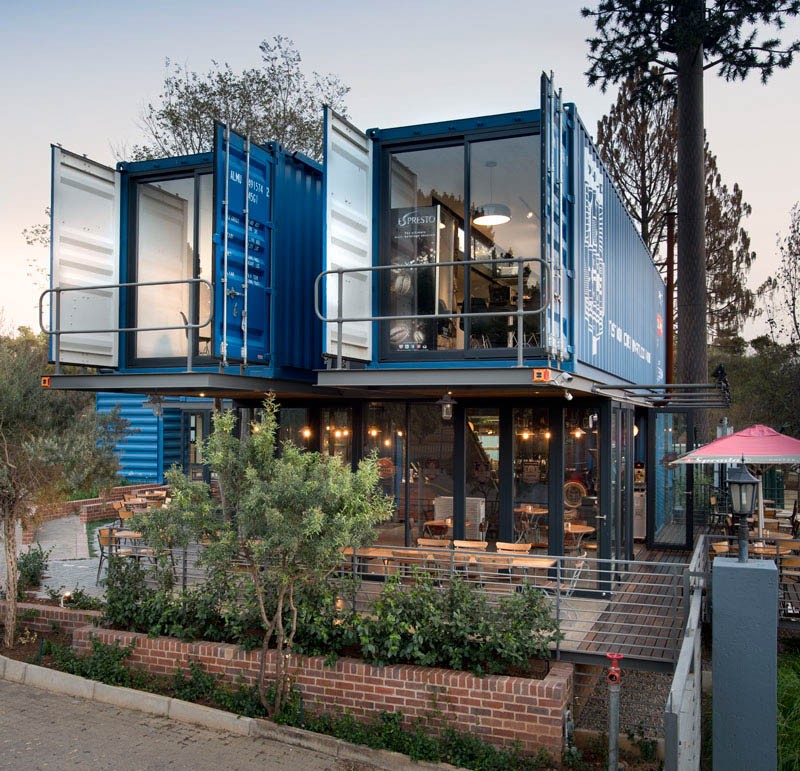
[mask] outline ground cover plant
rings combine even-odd
[[[782,771],[795,771],[800,768],[800,652],[797,645],[793,645],[779,657],[777,689],[778,707],[778,768]]]
[[[531,757],[522,754],[518,747],[498,748],[452,727],[445,728],[440,736],[429,734],[422,720],[409,722],[401,712],[381,713],[369,721],[359,721],[344,713],[335,714],[330,712],[311,714],[305,712],[300,694],[291,688],[281,711],[274,716],[279,723],[333,736],[349,742],[404,753],[414,760],[447,762],[462,768],[492,771],[554,769],[553,759],[545,751]],[[190,662],[187,670],[179,671],[172,678],[152,676],[125,665],[133,647],[92,641],[92,648],[88,655],[78,657],[69,645],[45,641],[42,650],[48,662],[53,668],[112,685],[136,688],[226,710],[249,717],[264,718],[268,712],[261,702],[257,688],[240,685],[232,687],[222,682],[218,676],[206,671],[196,662]]]

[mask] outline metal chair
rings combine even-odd
[[[105,527],[97,529],[97,539],[100,555],[96,579],[98,585],[103,563],[112,557],[121,556],[131,556],[133,552],[128,548],[122,549],[119,544],[119,540],[116,535],[116,528]]]

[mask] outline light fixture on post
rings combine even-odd
[[[150,408],[156,418],[160,418],[163,413],[164,398],[158,394],[150,394],[144,404],[144,405]]]
[[[747,520],[754,512],[758,479],[750,473],[743,462],[740,466],[729,469],[727,475],[727,483],[731,508],[734,515],[739,515],[740,521],[738,542],[739,562],[748,562],[748,524]]]
[[[441,408],[442,420],[452,420],[453,408],[456,403],[452,398],[449,392],[436,402]]]
[[[473,223],[477,225],[486,227],[504,224],[510,221],[511,217],[511,210],[507,205],[494,202],[493,189],[493,170],[497,165],[497,161],[487,161],[485,165],[489,170],[490,192],[489,202],[477,208],[474,213],[473,219]]]

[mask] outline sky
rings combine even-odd
[[[589,87],[584,73],[588,67],[586,38],[592,34],[592,21],[581,18],[579,0],[483,0],[406,0],[402,3],[308,0],[212,3],[205,0],[140,0],[136,3],[29,0],[23,3],[4,0],[0,42],[0,101],[4,115],[0,151],[0,322],[4,333],[24,324],[38,329],[38,297],[45,285],[42,276],[29,276],[29,262],[44,268],[50,264],[47,250],[26,245],[22,228],[43,222],[50,189],[50,143],[113,166],[115,151],[143,140],[138,124],[144,105],[157,99],[164,78],[166,57],[199,72],[207,72],[212,60],[229,63],[236,71],[260,64],[259,42],[279,34],[292,39],[302,56],[304,71],[337,74],[351,89],[346,102],[351,121],[361,128],[388,127],[538,108],[540,72],[552,71],[566,101],[575,103],[586,127],[594,134],[598,119],[607,112],[617,93]],[[705,124],[723,179],[730,185],[737,181],[754,212],[746,223],[757,258],[749,282],[753,289],[775,272],[778,262],[777,233],[787,233],[791,208],[800,198],[800,154],[796,145],[800,122],[800,61],[790,70],[776,73],[765,87],[753,76],[743,83],[727,84],[709,70],[705,79]],[[787,24],[788,34],[800,38],[800,20]],[[747,337],[764,330],[753,323],[744,330]]]

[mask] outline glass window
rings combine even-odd
[[[378,457],[378,467],[379,483],[383,492],[395,500],[395,515],[391,523],[380,526],[382,531],[405,521],[404,499],[405,465],[405,403],[374,403],[368,405],[365,429],[364,446],[365,454],[375,453]],[[398,534],[398,542],[403,537]]]
[[[548,541],[549,511],[549,485],[548,462],[551,435],[547,409],[520,408],[513,411],[514,518],[515,536],[520,540],[534,544],[538,548],[546,548]]]
[[[325,455],[339,456],[345,465],[349,465],[352,461],[352,408],[322,409],[322,421],[320,442],[321,452]]]
[[[433,404],[411,404],[408,442],[409,482],[407,486],[409,498],[408,508],[413,538],[430,535],[452,538],[453,456],[454,433],[453,422],[442,419],[440,406]]]
[[[564,546],[567,553],[577,549],[583,544],[596,540],[599,473],[598,463],[599,433],[599,418],[597,413],[590,409],[567,409],[565,413],[564,430],[564,449],[565,471],[563,492],[564,498]]]
[[[473,261],[493,261],[472,266],[469,276],[469,294],[473,312],[494,311],[495,316],[472,319],[470,327],[470,343],[472,347],[487,348],[510,347],[516,345],[518,326],[512,313],[516,309],[520,292],[522,310],[533,310],[539,307],[541,278],[538,262],[515,262],[522,258],[536,258],[540,257],[539,182],[539,136],[523,136],[470,143],[470,202]],[[527,347],[538,346],[540,338],[540,315],[523,316],[522,329]]]
[[[463,242],[464,194],[464,153],[462,146],[395,153],[390,155],[390,207],[388,223],[388,254],[385,264],[403,266],[389,272],[387,291],[388,297],[387,314],[407,316],[454,312],[459,285],[463,286],[463,277],[453,266],[433,267],[413,267],[432,265],[438,262],[452,262],[458,259],[458,233],[460,228]],[[450,319],[432,320],[401,319],[385,323],[384,334],[390,351],[449,349],[457,345],[455,326]]]
[[[496,539],[499,528],[499,453],[500,439],[499,410],[495,408],[472,408],[467,410],[466,453],[466,537],[470,540]]]
[[[308,417],[308,409],[304,407],[281,407],[279,413],[278,439],[281,444],[288,441],[301,448],[308,448],[312,434]]]
[[[521,334],[526,348],[541,345],[541,318],[536,312],[541,302],[539,263],[523,259],[540,257],[539,136],[528,136],[468,142],[456,146],[389,152],[389,213],[383,219],[383,264],[396,267],[382,276],[382,315],[401,317],[382,323],[383,349],[391,353],[514,347]],[[488,314],[467,319],[419,319],[423,315],[465,312]],[[469,157],[469,180],[463,175],[467,153]],[[474,263],[467,274],[463,264],[468,259]],[[471,190],[469,206],[465,208],[466,190]],[[517,309],[532,315],[515,317]]]
[[[139,183],[136,187],[137,218],[136,225],[136,282],[168,282],[201,276],[209,280],[211,276],[212,222],[212,175],[196,177]],[[210,307],[209,290],[191,290],[189,284],[163,284],[139,288],[135,294],[136,327],[178,327],[198,318],[207,318]],[[185,329],[178,328],[136,333],[136,358],[167,358],[187,355],[188,336]],[[199,331],[200,353],[210,353],[210,326]],[[192,315],[189,300],[191,291],[195,291],[196,309]]]

